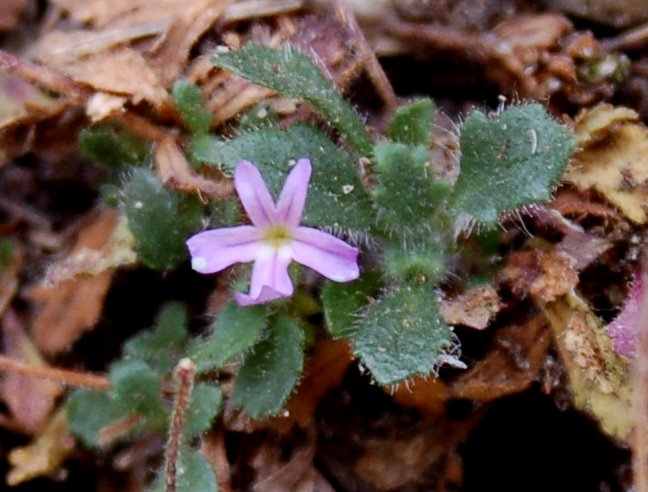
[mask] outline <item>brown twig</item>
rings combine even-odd
[[[0,67],[17,74],[24,79],[32,82],[42,87],[67,97],[78,103],[82,103],[91,95],[91,91],[83,85],[64,75],[41,65],[36,64],[17,57],[4,51],[0,50]]]
[[[177,464],[182,434],[186,417],[186,413],[190,400],[193,388],[196,370],[195,364],[189,358],[183,358],[178,363],[175,369],[174,374],[178,386],[175,397],[166,449],[166,492],[177,492]]]
[[[69,370],[31,364],[4,356],[0,354],[0,371],[16,372],[37,378],[49,379],[68,386],[85,387],[101,389],[107,389],[111,387],[111,383],[109,379],[103,376],[85,373],[81,373]]]
[[[373,51],[370,47],[357,21],[353,12],[348,7],[345,0],[335,0],[335,6],[336,14],[340,20],[348,29],[354,42],[354,44],[366,69],[367,75],[374,85],[379,95],[385,104],[390,110],[394,110],[398,104],[398,100],[393,88]]]

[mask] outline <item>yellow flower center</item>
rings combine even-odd
[[[264,232],[262,239],[263,242],[267,243],[277,250],[292,240],[292,235],[290,229],[284,225],[270,225]]]

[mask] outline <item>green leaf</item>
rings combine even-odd
[[[250,417],[257,419],[270,415],[277,414],[282,408],[292,391],[302,371],[304,357],[303,352],[304,334],[300,327],[291,319],[281,316],[276,316],[270,325],[268,338],[258,343],[246,358],[237,376],[234,394],[234,402],[243,408]]]
[[[177,492],[218,492],[218,484],[211,465],[199,451],[191,449],[186,446],[181,446],[178,458],[177,471]],[[157,478],[154,483],[148,490],[150,492],[165,492],[165,469],[158,471]]]
[[[328,122],[340,131],[350,144],[359,154],[367,156],[371,153],[372,143],[362,121],[358,115],[345,101],[331,83],[311,60],[297,49],[288,45],[279,50],[256,44],[250,43],[241,49],[217,55],[212,60],[215,65],[233,72],[242,77],[291,97],[306,100],[322,113]]]
[[[328,281],[324,284],[322,291],[323,312],[327,331],[335,338],[344,338],[354,335],[357,330],[357,323],[360,309],[365,306],[372,296],[378,293],[381,286],[380,274],[373,272],[367,272],[359,279],[350,283],[340,283]]]
[[[186,416],[185,433],[190,436],[200,434],[209,430],[220,409],[222,401],[222,393],[219,387],[205,383],[197,383],[194,388],[191,401]]]
[[[452,347],[453,343],[452,333],[439,314],[432,289],[428,285],[418,286],[403,285],[395,287],[365,311],[358,324],[358,333],[354,341],[354,352],[369,369],[378,383],[388,385],[410,378],[418,374],[427,375],[433,372],[440,364],[440,357]]]
[[[422,99],[398,108],[390,125],[388,131],[389,138],[396,142],[414,146],[421,145],[427,148],[429,146],[432,135],[432,127],[434,119],[435,110],[435,106],[433,101],[429,99]]]
[[[82,153],[93,160],[113,169],[120,169],[130,165],[142,165],[150,159],[150,145],[130,132],[109,127],[100,127],[92,129],[83,129],[79,135],[79,145]]]
[[[158,269],[172,269],[188,257],[185,241],[190,234],[201,228],[201,205],[197,198],[167,190],[149,170],[139,169],[134,171],[130,180],[124,191],[125,197],[125,206],[129,227],[135,238],[138,256],[142,263],[151,268]]]
[[[189,356],[195,363],[199,371],[209,370],[219,368],[230,359],[242,353],[254,345],[266,324],[266,314],[263,306],[241,307],[232,302],[219,313],[213,327],[213,332],[210,338],[206,340],[197,340],[189,349]]]
[[[187,341],[188,334],[187,330],[188,320],[186,307],[182,304],[177,302],[167,303],[160,311],[153,328],[137,335],[127,341],[124,348],[126,354],[145,361],[159,374],[169,373],[181,357],[181,350]]]
[[[164,415],[161,396],[161,385],[160,376],[149,366],[143,361],[135,359],[128,359],[114,363],[110,370],[110,378],[113,385],[111,397],[118,407],[126,414],[136,414],[156,419]]]
[[[83,443],[86,447],[99,447],[98,434],[101,429],[115,422],[124,416],[122,411],[110,398],[107,391],[92,389],[80,389],[73,392],[69,397],[67,403],[68,418],[71,430]]]
[[[222,166],[231,172],[242,159],[252,161],[261,171],[269,187],[276,197],[281,189],[293,163],[299,158],[308,157],[312,161],[313,169],[303,223],[323,227],[340,228],[368,232],[375,221],[375,215],[358,175],[357,166],[348,154],[334,145],[321,131],[309,125],[299,123],[292,126],[289,131],[265,130],[246,134],[227,142],[201,139],[199,148],[194,147],[192,152],[195,160]]]
[[[541,104],[530,104],[511,108],[498,115],[490,117],[479,111],[473,111],[462,126],[460,141],[461,152],[460,173],[454,189],[452,204],[455,213],[461,221],[474,220],[488,227],[496,226],[501,214],[535,203],[548,201],[564,170],[574,147],[574,138],[567,128],[552,119]]]
[[[175,82],[172,91],[172,96],[184,123],[191,132],[195,134],[206,134],[210,129],[212,117],[211,112],[204,108],[203,96],[200,88],[190,82],[186,79],[180,79]]]
[[[385,270],[386,274],[392,277],[405,278],[410,278],[424,276],[427,281],[440,280],[447,272],[445,261],[445,242],[440,239],[437,241],[419,241],[415,240],[402,242],[393,242],[388,244],[385,249]]]
[[[375,145],[375,168],[379,181],[371,193],[379,208],[379,218],[388,231],[401,235],[420,234],[422,227],[430,231],[432,218],[442,212],[444,201],[450,193],[450,185],[434,178],[429,165],[429,153],[427,147],[420,145],[412,147],[397,143],[383,143]]]

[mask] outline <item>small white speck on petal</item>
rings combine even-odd
[[[207,260],[203,257],[194,257],[191,262],[193,270],[199,270],[204,268],[207,264]]]
[[[144,205],[142,201],[136,201],[133,206],[137,209],[142,209]]]
[[[346,195],[350,193],[354,190],[354,186],[350,184],[347,184],[342,186],[342,192]]]

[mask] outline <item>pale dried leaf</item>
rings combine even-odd
[[[48,96],[38,88],[16,75],[0,72],[0,129],[23,123],[38,121],[62,112],[67,106],[68,102],[62,99],[58,100]]]
[[[634,417],[629,373],[626,363],[614,351],[611,340],[605,332],[605,328],[584,302],[574,294],[572,293],[550,303],[541,305],[553,331],[555,343],[562,361],[566,368],[574,404],[577,408],[588,412],[598,420],[603,431],[619,440],[629,442],[634,425]]]
[[[63,406],[52,417],[42,432],[28,445],[12,449],[7,458],[12,467],[7,475],[6,481],[11,487],[38,477],[53,475],[59,470],[61,466],[74,450],[75,441],[71,435],[68,426],[66,410]]]
[[[56,382],[50,380],[31,377],[23,374],[8,372],[4,376],[0,390],[3,399],[16,423],[28,433],[35,433],[40,429],[53,410],[56,400],[62,392],[62,386]],[[46,365],[37,348],[26,334],[20,321],[14,312],[9,310],[4,317],[2,324],[4,349],[7,356],[37,366]]]
[[[132,238],[123,232],[125,225],[119,226],[120,222],[115,211],[104,211],[92,222],[81,231],[70,255],[57,266],[53,267],[43,282],[30,290],[29,297],[35,304],[36,315],[32,325],[32,334],[37,345],[45,354],[52,355],[65,350],[85,332],[93,328],[100,316],[103,306],[103,301],[112,282],[115,266],[133,263],[135,258],[132,248]]]
[[[455,325],[462,325],[481,330],[485,329],[488,325],[491,318],[502,308],[500,299],[494,287],[490,285],[485,285],[473,289],[452,299],[444,299],[439,302],[440,313],[448,324]]]
[[[159,176],[164,185],[184,191],[204,195],[216,197],[222,199],[230,195],[232,191],[232,186],[230,180],[226,181],[222,179],[219,181],[207,179],[194,171],[189,164],[176,142],[174,137],[168,135],[162,141],[158,142],[155,153],[155,159]]]
[[[615,108],[609,105],[600,105],[592,110],[582,113],[575,124],[577,139],[581,146],[574,156],[572,162],[565,175],[565,179],[582,189],[594,188],[616,207],[630,220],[639,224],[645,224],[648,219],[647,211],[648,193],[648,128],[636,121],[637,115],[631,110],[624,108]]]
[[[87,101],[86,112],[94,124],[107,118],[116,113],[123,111],[124,106],[127,102],[126,98],[122,96],[118,96],[101,92],[97,92]]]

